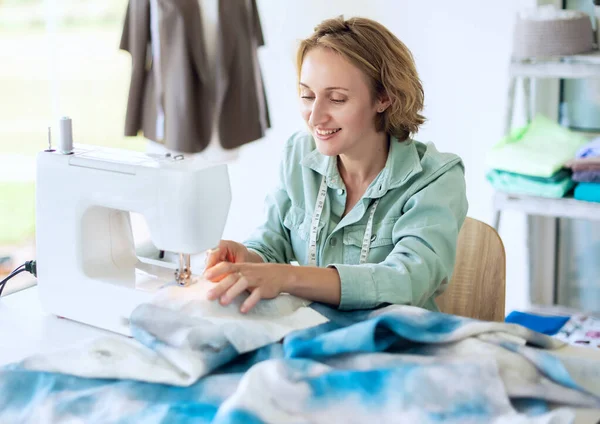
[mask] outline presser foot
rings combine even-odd
[[[179,268],[175,272],[175,277],[176,281],[179,286],[189,286],[192,282],[192,276],[190,264],[190,254],[185,254],[179,253]]]

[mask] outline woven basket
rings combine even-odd
[[[590,18],[586,16],[570,19],[544,20],[525,20],[518,17],[516,23],[513,38],[513,58],[528,58],[570,55],[588,52],[594,49],[594,35]]]

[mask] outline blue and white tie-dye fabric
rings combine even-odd
[[[289,334],[281,343],[273,343],[241,355],[227,338],[199,318],[191,321],[173,311],[158,316],[152,308],[131,321],[137,338],[126,345],[109,347],[103,354],[92,348],[80,349],[78,363],[72,367],[79,374],[87,360],[91,365],[86,378],[71,376],[67,367],[60,361],[61,373],[41,371],[56,368],[56,357],[32,358],[0,370],[0,422],[53,422],[262,423],[398,422],[409,423],[571,423],[574,415],[568,408],[548,410],[548,405],[600,407],[600,361],[580,358],[573,360],[556,353],[567,346],[555,339],[514,324],[481,322],[407,306],[392,306],[369,312],[342,312],[320,305],[312,305],[330,322]],[[123,355],[122,362],[110,362],[102,368],[101,356]],[[159,328],[171,328],[170,335],[156,331],[158,320],[164,321]],[[192,336],[184,343],[172,335],[178,333]],[[75,361],[77,348],[67,354]],[[136,368],[138,358],[143,365]]]
[[[203,284],[199,283],[187,288],[171,286],[161,290],[149,304],[144,304],[136,308],[130,317],[130,328],[135,341],[122,336],[105,336],[49,354],[36,355],[24,360],[21,365],[26,369],[66,373],[84,377],[130,379],[167,384],[187,386],[240,355],[282,339],[293,330],[316,326],[327,321],[326,317],[307,306],[308,302],[293,296],[283,295],[275,299],[263,301],[247,315],[238,311],[244,299],[241,295],[226,307],[207,300],[206,293],[213,283]]]

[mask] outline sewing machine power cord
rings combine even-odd
[[[14,270],[5,278],[0,282],[0,297],[2,294],[2,292],[7,282],[13,277],[22,272],[26,271],[37,277],[37,269],[35,260],[31,260],[26,262],[18,267]]]

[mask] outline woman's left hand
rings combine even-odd
[[[249,312],[261,299],[271,299],[277,297],[283,290],[285,277],[289,276],[291,265],[275,264],[236,263],[220,262],[205,271],[204,277],[210,281],[215,282],[215,286],[208,293],[208,300],[220,299],[221,305],[229,305],[239,294],[249,290],[250,294],[239,310],[243,313]]]

